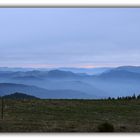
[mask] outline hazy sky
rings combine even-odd
[[[0,8],[0,67],[6,66],[11,67],[96,67],[128,65],[140,65],[140,8],[10,8]]]

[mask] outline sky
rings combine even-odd
[[[85,68],[98,67],[113,67],[127,65],[131,65],[140,66],[140,8],[0,8],[0,67],[22,67],[45,68],[68,67],[81,67]]]

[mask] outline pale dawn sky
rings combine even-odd
[[[0,8],[0,67],[44,67],[107,67],[127,65],[140,65],[140,8]]]

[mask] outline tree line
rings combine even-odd
[[[125,96],[114,98],[115,97],[111,98],[113,97],[108,97],[108,100],[133,100],[140,99],[140,94],[138,95],[133,94],[132,96]]]

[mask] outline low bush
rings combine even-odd
[[[101,132],[114,132],[114,126],[111,124],[107,122],[103,123],[98,126],[98,131]]]

